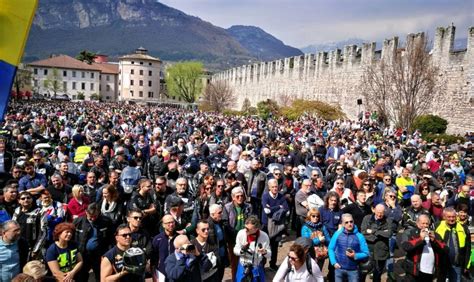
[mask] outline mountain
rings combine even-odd
[[[234,38],[254,56],[256,56],[258,60],[264,61],[293,56],[301,55],[303,54],[299,49],[286,45],[280,40],[269,34],[260,28],[258,27],[252,26],[234,25],[227,29],[228,33]]]
[[[329,51],[337,49],[342,49],[346,45],[356,45],[361,46],[363,42],[364,43],[369,41],[357,38],[352,38],[346,40],[335,42],[331,42],[319,44],[314,44],[310,45],[300,48],[300,50],[304,53],[317,53],[321,51]]]
[[[53,54],[64,54],[75,56],[81,51],[85,49],[89,51],[108,55],[113,60],[122,55],[131,53],[137,48],[142,46],[149,50],[149,54],[168,61],[191,60],[202,60],[209,70],[225,69],[246,63],[250,60],[257,60],[262,52],[253,53],[253,49],[246,48],[244,44],[235,39],[227,30],[163,4],[155,0],[42,0],[39,4],[26,46],[24,61],[28,62],[47,57]],[[276,58],[284,48],[277,46],[273,57],[266,51],[265,56]],[[283,43],[262,31],[271,41],[284,46]],[[272,50],[267,42],[263,49]],[[243,38],[252,37],[242,34]]]

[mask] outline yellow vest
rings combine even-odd
[[[462,248],[465,246],[466,238],[466,234],[462,225],[458,223],[457,222],[454,228],[455,228],[459,241],[459,247]],[[451,232],[452,227],[451,229],[446,223],[446,221],[442,220],[444,221],[441,221],[436,231],[441,237],[444,241],[444,237],[447,231]]]
[[[87,155],[91,152],[91,147],[87,146],[81,146],[76,149],[74,160],[75,163],[82,163]]]

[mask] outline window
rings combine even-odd
[[[81,75],[82,78],[85,78],[85,72],[82,72]]]
[[[67,72],[65,69],[63,72],[63,77],[67,77]]]
[[[106,91],[110,91],[111,87],[110,89],[110,85],[106,85]]]
[[[152,81],[148,81],[148,86],[152,87],[150,86],[152,86]]]
[[[86,86],[86,84],[87,83],[83,82],[81,84],[81,89],[84,90],[85,90]]]
[[[44,69],[44,73],[43,71],[44,75],[48,75],[48,69]]]
[[[153,92],[148,92],[148,98],[153,98]]]
[[[36,68],[34,68],[34,74],[37,75],[38,73],[38,69]]]
[[[134,69],[131,69],[130,73],[133,75],[134,73]]]
[[[152,71],[149,71],[148,74],[150,76],[152,76]]]
[[[75,90],[76,90],[76,82],[72,82],[72,89]]]
[[[143,86],[143,80],[140,80],[139,82],[139,86]]]
[[[143,97],[143,91],[139,91],[139,97]]]
[[[66,93],[67,89],[67,83],[65,80],[63,83],[63,91],[65,91]]]
[[[134,64],[134,61],[131,61],[131,64]]]
[[[106,96],[106,100],[110,100],[110,96]]]
[[[76,75],[76,71],[72,71],[72,77],[74,77],[75,79]]]
[[[152,66],[152,63],[149,63],[149,66]]]
[[[94,79],[94,74],[95,73],[91,72],[91,79]]]
[[[134,80],[130,80],[130,85],[133,86],[134,84]]]
[[[38,87],[38,82],[35,78],[34,82],[34,86],[37,87]]]
[[[140,62],[140,65],[143,65],[143,62]]]
[[[143,70],[140,70],[139,73],[141,75],[143,75]]]
[[[94,83],[91,83],[90,86],[90,90],[93,91],[94,91]]]
[[[130,96],[133,97],[134,95],[134,91],[132,90],[130,90]]]
[[[110,76],[108,75],[106,75],[106,81],[110,81]]]

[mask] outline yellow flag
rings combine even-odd
[[[14,66],[18,66],[22,57],[24,49],[27,39],[31,24],[33,20],[38,1],[39,0],[0,0],[0,60],[5,62]]]

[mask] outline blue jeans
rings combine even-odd
[[[387,272],[393,272],[394,266],[394,253],[397,243],[396,239],[396,235],[397,234],[393,235],[392,236],[389,240],[389,247],[390,257],[387,259],[386,264]]]
[[[447,277],[448,278],[450,282],[459,282],[461,281],[462,273],[462,268],[460,267],[455,266],[451,266],[448,270]]]
[[[335,282],[339,282],[346,281],[343,279],[348,278],[346,279],[350,282],[358,282],[359,278],[359,274],[358,270],[351,270],[335,269]]]

